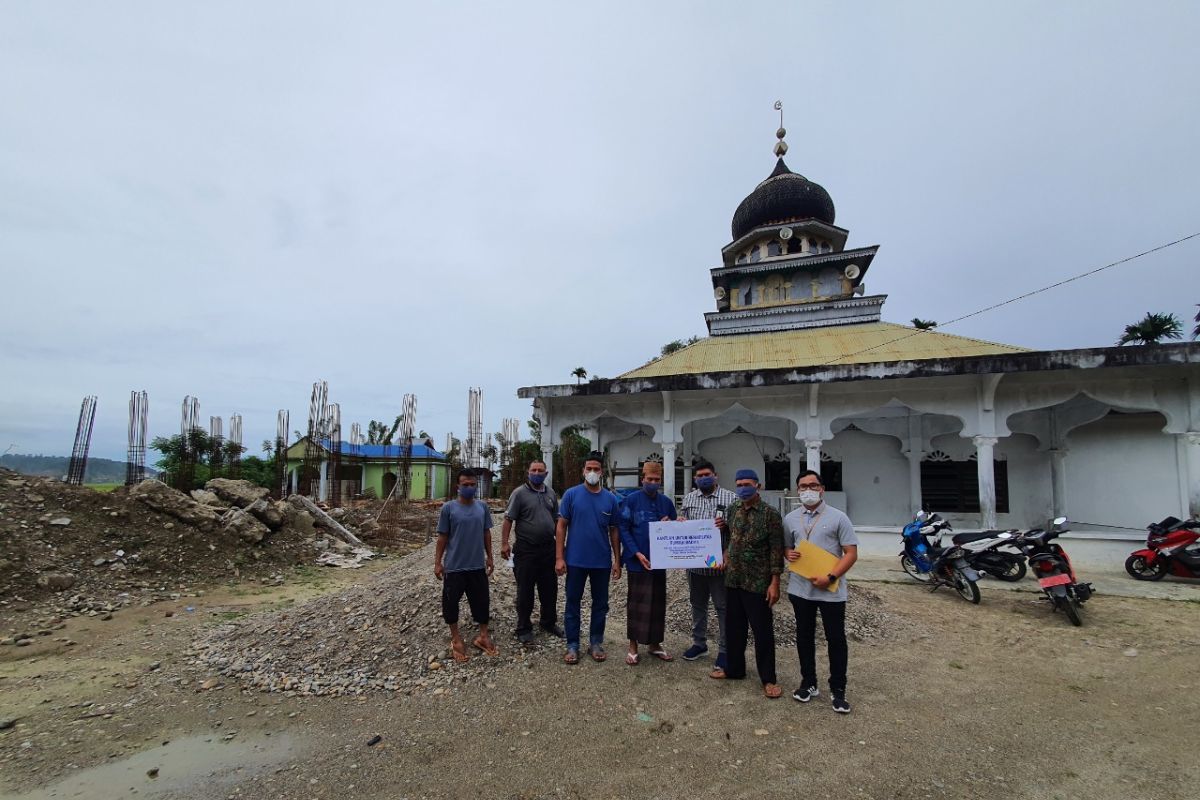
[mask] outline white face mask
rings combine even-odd
[[[802,504],[808,507],[813,507],[819,504],[821,501],[822,493],[816,490],[807,489],[801,491],[799,494],[799,499]]]
[[[584,478],[587,484],[591,486],[595,486],[599,484],[601,479],[601,473],[597,471],[585,471]]]

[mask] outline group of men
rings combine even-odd
[[[592,451],[585,460],[581,482],[558,497],[549,485],[546,464],[537,460],[530,465],[525,483],[511,493],[502,526],[501,557],[513,557],[516,586],[516,637],[525,646],[535,641],[532,620],[535,591],[540,605],[539,627],[549,635],[565,639],[564,664],[579,664],[582,652],[598,663],[608,659],[604,644],[611,583],[627,572],[627,665],[637,666],[643,655],[667,662],[675,659],[664,647],[666,608],[666,569],[654,569],[650,559],[650,523],[678,519],[712,519],[721,534],[723,560],[712,568],[687,570],[693,622],[692,644],[681,656],[690,662],[708,654],[709,605],[716,610],[719,648],[709,677],[720,680],[745,679],[748,633],[753,630],[756,667],[767,699],[783,695],[776,676],[773,606],[778,602],[786,565],[801,558],[802,540],[837,557],[828,574],[807,578],[789,570],[786,590],[795,615],[801,682],[791,697],[804,704],[819,696],[815,647],[816,616],[820,615],[827,645],[833,710],[850,713],[846,695],[848,651],[845,632],[846,574],[856,561],[858,540],[846,514],[825,504],[820,473],[806,470],[796,481],[800,507],[784,516],[761,498],[759,476],[751,469],[737,470],[733,492],[721,486],[712,463],[694,464],[694,489],[684,497],[678,513],[672,499],[663,494],[663,465],[648,460],[641,469],[640,488],[621,499],[604,487],[603,455]],[[465,593],[479,632],[472,645],[489,656],[499,652],[489,633],[490,612],[488,582],[493,570],[491,515],[485,503],[476,499],[477,477],[468,469],[458,474],[458,496],[444,505],[438,522],[434,572],[443,582],[443,616],[450,629],[451,653],[457,662],[470,658],[458,626],[460,600]],[[590,617],[586,651],[581,648],[582,602],[586,587],[590,587]],[[565,576],[565,609],[562,628],[557,619],[558,577]]]

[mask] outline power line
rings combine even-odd
[[[1200,237],[1200,231],[1192,234],[1070,277],[963,315],[950,320],[937,327],[942,328],[1059,287],[1152,254]],[[935,332],[931,329],[917,329],[912,332],[864,349],[837,357],[820,365],[825,366],[836,364],[850,358],[926,333]]]

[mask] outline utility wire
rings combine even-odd
[[[942,328],[1059,287],[1180,244],[1200,236],[1200,231],[1192,234],[1073,276],[977,310],[952,319],[937,328]],[[868,352],[926,333],[934,332],[934,329],[918,329],[907,334],[858,351],[843,355],[824,363],[818,366],[829,366]]]

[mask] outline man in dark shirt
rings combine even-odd
[[[529,645],[534,641],[531,619],[535,588],[540,602],[540,627],[553,636],[563,638],[563,630],[557,624],[557,597],[558,579],[555,569],[555,536],[558,513],[558,497],[546,483],[548,469],[543,461],[536,460],[529,465],[526,482],[511,493],[502,528],[501,556],[507,560],[512,554],[517,591],[515,604],[517,617],[516,635],[522,644]],[[510,547],[510,535],[515,522],[516,528],[515,546]]]
[[[726,669],[715,668],[710,676],[719,679],[743,679],[747,676],[745,654],[749,629],[753,629],[757,671],[767,698],[776,699],[783,694],[777,682],[772,608],[779,599],[779,586],[784,560],[784,530],[780,513],[761,500],[757,473],[750,469],[741,469],[736,472],[735,489],[738,499],[726,511],[730,539],[729,548],[725,556],[727,662]]]

